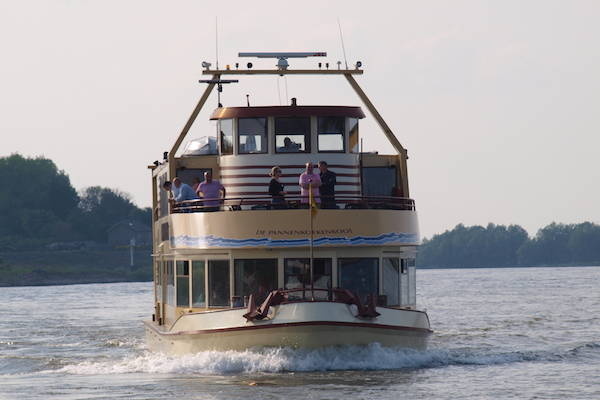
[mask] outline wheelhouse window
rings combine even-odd
[[[208,260],[208,273],[209,285],[208,290],[209,306],[216,307],[228,307],[229,305],[230,286],[229,275],[229,260]]]
[[[349,149],[351,153],[359,153],[360,150],[359,145],[359,119],[355,118],[348,118],[349,128]]]
[[[365,303],[370,295],[377,296],[379,291],[378,262],[378,258],[344,258],[338,259],[339,287],[347,289],[359,296],[361,302]]]
[[[267,118],[242,118],[238,119],[238,129],[239,143],[238,152],[241,154],[267,153]]]
[[[269,293],[277,288],[277,259],[237,259],[234,261],[235,281],[235,295],[242,298],[254,294],[257,305],[261,303],[265,300]]]
[[[287,153],[310,152],[310,118],[306,117],[284,117],[280,118],[275,118],[275,144],[277,153]]]
[[[284,273],[285,289],[303,289],[303,292],[292,293],[288,294],[290,299],[302,299],[312,295],[310,292],[311,287],[310,276],[310,258],[292,258],[290,259],[285,259],[284,266]],[[331,289],[332,264],[331,259],[324,258],[313,259],[313,267],[314,289]],[[314,294],[316,299],[330,299],[330,292],[316,291]]]
[[[399,258],[383,258],[382,262],[383,276],[383,293],[386,297],[386,304],[390,306],[396,306],[400,305],[400,282],[401,266]]]
[[[345,131],[344,117],[318,117],[317,121],[318,137],[318,152],[345,152],[344,139],[344,129]]]
[[[205,284],[205,261],[192,261],[192,307],[206,307]]]
[[[178,307],[189,307],[189,261],[176,261],[176,269],[177,291],[177,303],[176,303]]]
[[[233,119],[221,119],[217,125],[219,130],[220,146],[222,155],[229,155],[233,154]]]

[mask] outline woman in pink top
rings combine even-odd
[[[319,188],[321,184],[321,180],[319,174],[313,173],[313,164],[310,162],[306,162],[306,170],[300,176],[299,181],[299,185],[301,189],[301,202],[306,205],[309,201],[309,190],[311,190],[316,203],[320,203],[320,195]]]

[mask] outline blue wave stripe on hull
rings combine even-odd
[[[308,238],[298,239],[280,239],[262,238],[234,239],[218,237],[211,235],[197,237],[185,235],[175,237],[171,238],[171,247],[253,247],[257,246],[266,247],[286,247],[307,246],[311,243]],[[313,240],[313,246],[338,245],[375,245],[396,242],[408,244],[418,244],[418,235],[411,233],[401,233],[393,232],[375,236],[358,236],[349,238],[345,237],[322,237]]]

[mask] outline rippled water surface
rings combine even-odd
[[[0,288],[0,398],[9,399],[289,399],[600,399],[600,267],[559,268],[428,270],[418,270],[418,299],[420,307],[427,309],[435,332],[426,351],[417,351],[383,348],[376,344],[366,347],[329,348],[318,350],[269,349],[241,352],[207,352],[175,358],[145,350],[142,321],[152,313],[152,292],[150,283],[136,283],[10,288]]]

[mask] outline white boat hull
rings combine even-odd
[[[402,309],[376,308],[381,315],[375,318],[365,319],[356,317],[356,310],[351,306],[340,303],[318,302],[303,302],[283,304],[272,308],[267,319],[260,321],[246,321],[244,316],[246,309],[236,309],[212,312],[186,314],[180,317],[169,330],[152,322],[146,322],[146,330],[147,342],[151,350],[174,354],[186,354],[209,350],[242,350],[258,347],[281,347],[312,348],[342,345],[364,345],[377,342],[385,346],[396,346],[420,349],[425,348],[430,331],[427,314],[419,311]]]

